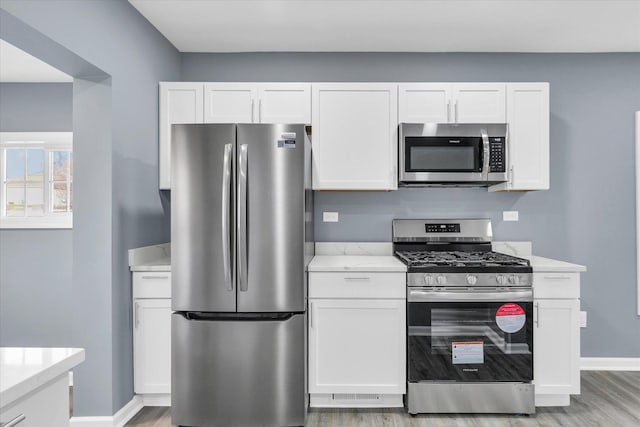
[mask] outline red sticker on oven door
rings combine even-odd
[[[505,332],[510,333],[514,333],[522,329],[525,323],[526,317],[524,309],[520,305],[513,303],[507,303],[498,308],[496,315],[496,322],[499,328]]]

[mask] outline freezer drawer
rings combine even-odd
[[[188,320],[182,314],[174,313],[172,317],[172,424],[184,426],[281,426],[305,425],[307,394],[305,376],[306,351],[305,338],[305,314],[295,314],[283,320],[252,320],[248,317],[242,320]]]

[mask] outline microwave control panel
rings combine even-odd
[[[489,170],[491,172],[505,172],[506,157],[505,148],[505,137],[490,137],[489,140],[490,149]]]

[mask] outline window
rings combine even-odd
[[[0,132],[0,176],[2,180],[2,187],[0,193],[0,228],[72,228],[73,191],[73,166],[72,133],[68,132]]]

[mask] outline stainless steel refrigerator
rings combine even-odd
[[[306,357],[306,268],[313,255],[313,213],[310,168],[311,164],[311,147],[303,124],[188,124],[173,126],[171,175],[172,331],[172,424],[184,426],[243,426],[258,425],[287,426],[304,424],[307,410]]]

